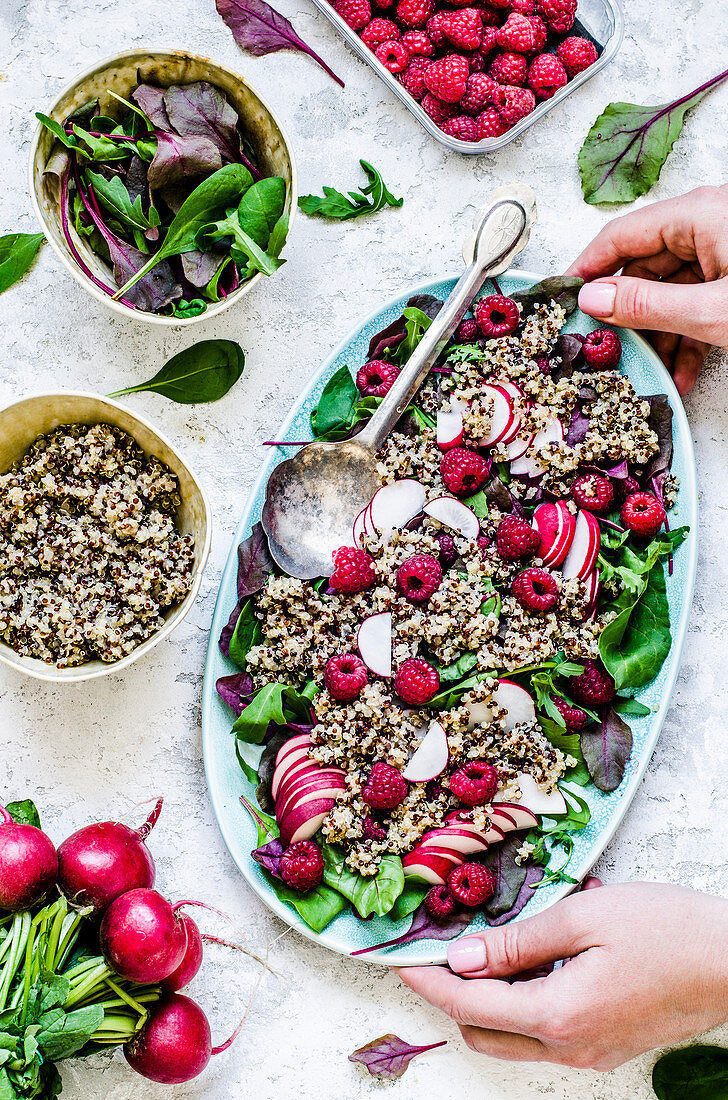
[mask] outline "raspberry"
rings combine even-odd
[[[510,0],[510,8],[512,12],[527,16],[532,16],[535,11],[535,0]]]
[[[494,95],[494,104],[498,110],[504,122],[512,126],[525,117],[535,109],[536,103],[534,94],[529,88],[501,86]]]
[[[411,658],[404,661],[398,668],[395,679],[395,691],[402,701],[410,705],[420,705],[429,701],[439,691],[440,679],[438,672],[422,658]]]
[[[448,490],[456,495],[469,495],[478,491],[487,480],[489,469],[489,465],[486,459],[475,451],[460,447],[451,448],[443,457],[440,466],[442,476]]]
[[[568,78],[565,70],[560,60],[552,54],[544,53],[534,59],[529,69],[528,83],[533,92],[541,99],[550,99],[562,87],[566,85]]]
[[[476,306],[475,314],[477,322],[484,336],[491,338],[503,337],[512,334],[517,327],[520,320],[520,311],[516,302],[512,299],[502,295],[490,295],[479,300]]]
[[[615,496],[622,504],[631,494],[642,491],[639,483],[634,477],[628,476],[625,478],[615,478],[613,482]]]
[[[470,317],[466,317],[460,323],[455,331],[453,339],[457,343],[471,343],[478,339],[480,333],[478,325],[474,318]]]
[[[375,51],[375,55],[380,62],[392,73],[398,73],[404,70],[408,65],[410,58],[410,54],[407,48],[401,41],[391,40],[378,45]]]
[[[425,603],[438,588],[442,580],[442,568],[437,558],[428,554],[419,554],[406,559],[398,569],[396,575],[396,583],[399,590],[410,602],[416,604]]]
[[[552,694],[551,699],[564,720],[564,723],[567,734],[575,734],[581,732],[588,720],[588,716],[582,709],[571,705],[563,698]]]
[[[468,51],[476,50],[480,46],[482,37],[482,21],[478,10],[471,7],[466,7],[454,12],[445,14],[440,24],[443,32],[451,44],[457,48]]]
[[[406,69],[398,75],[398,80],[411,96],[417,100],[421,100],[427,91],[424,82],[424,70],[428,63],[427,59],[422,56],[414,56]]]
[[[599,329],[587,334],[583,344],[583,355],[589,366],[599,368],[614,366],[619,362],[622,354],[622,347],[621,340],[612,329]]]
[[[570,496],[580,508],[584,508],[596,514],[600,514],[609,510],[614,498],[614,490],[609,478],[598,475],[586,474],[576,478],[571,487]]]
[[[359,657],[351,653],[346,653],[333,656],[326,663],[324,671],[324,681],[332,697],[338,701],[347,702],[351,701],[358,696],[368,679],[368,673],[366,667]]]
[[[484,27],[480,48],[480,54],[485,61],[485,57],[497,47],[497,32],[496,28],[488,27]]]
[[[417,56],[428,57],[432,55],[434,49],[433,44],[427,34],[420,30],[411,30],[402,35],[401,40],[407,47],[411,56]]]
[[[489,539],[486,536],[480,535],[476,538],[476,544],[481,554],[481,555],[488,549],[491,544]]]
[[[496,9],[510,9],[511,5],[511,0],[488,0],[489,6]]]
[[[407,783],[398,769],[383,762],[379,762],[374,764],[361,794],[362,800],[375,810],[384,810],[393,809],[400,805],[406,797],[408,790]]]
[[[434,12],[434,0],[399,0],[396,11],[399,22],[409,28],[423,27]]]
[[[483,72],[485,68],[485,61],[480,51],[476,51],[465,55],[468,61],[470,74],[478,74]]]
[[[461,803],[472,806],[488,803],[492,800],[498,788],[499,778],[497,771],[491,764],[480,761],[474,761],[466,764],[453,773],[450,778],[450,790]]]
[[[475,120],[468,115],[459,115],[447,120],[442,124],[441,128],[443,132],[459,140],[469,142],[475,142],[478,140],[477,127]]]
[[[429,916],[435,919],[443,919],[451,915],[457,906],[454,898],[448,887],[444,885],[432,887],[425,896],[424,901],[424,906]]]
[[[577,8],[577,0],[537,0],[537,10],[551,29],[558,33],[566,33],[573,25]]]
[[[499,113],[496,108],[491,106],[486,108],[476,119],[476,122],[479,140],[490,138],[498,137],[507,132],[509,126],[503,122]]]
[[[502,20],[502,14],[493,7],[484,6],[481,11],[483,22],[485,27],[498,28]]]
[[[578,36],[565,38],[557,47],[557,55],[563,65],[568,76],[573,77],[591,66],[597,59],[597,50],[592,42]]]
[[[525,54],[534,52],[536,47],[536,31],[527,17],[516,13],[512,13],[497,33],[497,40],[500,47],[507,52]]]
[[[373,557],[364,550],[353,547],[341,547],[332,553],[335,569],[330,578],[330,586],[339,592],[352,593],[362,591],[370,586],[375,582],[376,574]]]
[[[495,85],[495,81],[485,73],[475,73],[467,80],[466,92],[461,101],[460,108],[470,114],[477,115],[491,102],[491,98]],[[475,327],[477,332],[477,324],[473,321]]]
[[[434,536],[439,545],[439,557],[441,565],[446,569],[453,565],[458,558],[458,554],[453,537],[445,532],[441,532]]]
[[[371,20],[372,15],[369,0],[333,0],[333,6],[342,19],[354,30],[359,30],[366,26]]]
[[[552,610],[558,602],[559,589],[556,579],[544,569],[538,568],[530,568],[518,574],[511,583],[511,592],[518,602],[528,611],[545,612]]]
[[[482,904],[492,896],[496,887],[496,877],[492,871],[478,863],[465,863],[453,869],[447,877],[447,883],[454,898],[462,904],[471,907],[475,907]]]
[[[590,707],[610,703],[617,691],[613,680],[609,673],[593,659],[583,660],[584,672],[570,680],[571,694],[577,703]]]
[[[456,109],[453,104],[446,103],[430,93],[426,93],[421,102],[422,107],[432,120],[438,125],[455,115]]]
[[[539,52],[543,50],[547,42],[548,36],[548,28],[540,17],[532,15],[528,17],[534,31],[535,47],[535,51]]]
[[[399,30],[396,24],[392,21],[388,19],[380,17],[375,17],[362,31],[360,37],[371,50],[373,50],[382,43],[391,40],[396,40],[399,36]]]
[[[627,497],[621,509],[620,514],[623,524],[642,538],[650,538],[657,534],[666,519],[666,512],[661,502],[653,494],[645,492],[636,492]]]
[[[282,855],[280,861],[280,874],[284,881],[294,889],[302,893],[307,892],[322,881],[324,868],[323,856],[318,846],[312,840],[304,840],[291,845]]]
[[[370,816],[365,816],[362,821],[362,831],[365,839],[376,841],[381,841],[385,840],[387,836],[387,832],[375,819]]]
[[[526,84],[528,73],[528,64],[526,58],[522,55],[514,53],[499,53],[493,59],[488,70],[489,75],[500,85],[509,86],[522,86]]]
[[[357,387],[364,396],[372,396],[383,397],[389,391],[400,372],[399,368],[393,364],[383,360],[372,360],[361,367],[357,373],[356,380]]]
[[[539,533],[524,520],[514,515],[507,515],[501,521],[496,532],[496,546],[501,557],[508,562],[533,557],[539,548],[541,540]]]
[[[428,20],[425,28],[425,32],[436,49],[444,46],[446,42],[446,38],[442,26],[442,22],[448,12],[437,12]]]
[[[431,63],[425,71],[424,79],[428,90],[439,99],[447,103],[457,103],[465,93],[469,74],[469,67],[467,59],[456,54],[450,54],[438,60]]]

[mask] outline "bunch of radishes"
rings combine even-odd
[[[204,903],[183,901],[171,904],[154,889],[155,865],[145,842],[162,809],[161,797],[143,825],[136,830],[117,822],[103,822],[84,827],[65,840],[57,850],[41,828],[17,822],[0,806],[0,909],[15,913],[34,908],[56,888],[73,907],[97,922],[100,948],[108,967],[123,979],[160,986],[160,995],[140,1030],[124,1046],[124,1056],[131,1067],[143,1076],[160,1083],[181,1083],[194,1078],[206,1068],[211,1056],[227,1048],[234,1039],[213,1048],[209,1023],[202,1009],[194,1001],[178,992],[190,982],[201,967],[204,939],[216,942],[214,937],[203,936],[193,918],[179,911],[185,906]]]

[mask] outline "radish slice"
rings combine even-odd
[[[531,433],[526,436],[517,436],[510,442],[504,445],[508,455],[508,461],[511,463],[525,455],[535,438],[535,434]]]
[[[501,679],[493,694],[493,698],[499,707],[504,708],[507,712],[504,725],[504,731],[508,734],[517,724],[533,722],[536,718],[535,705],[531,696],[524,688],[512,681],[505,679]]]
[[[494,811],[503,812],[507,813],[509,818],[514,823],[517,830],[534,828],[538,825],[538,820],[535,813],[529,808],[522,803],[495,803],[494,801],[493,806]]]
[[[599,553],[601,538],[601,534],[598,521],[592,513],[582,509],[577,516],[573,538],[567,554],[563,562],[562,573],[564,579],[578,578],[585,581],[593,569]]]
[[[362,659],[367,666],[375,675],[386,678],[392,676],[392,617],[391,612],[384,612],[370,616],[362,622],[359,628],[357,638],[357,645]]]
[[[365,534],[369,537],[376,537],[377,533],[373,526],[371,516],[371,502],[364,511],[363,518],[363,526]]]
[[[493,714],[492,710],[488,704],[480,702],[476,702],[469,705],[469,731],[480,725],[489,725],[493,720]]]
[[[415,479],[403,479],[386,485],[379,489],[372,499],[369,509],[372,527],[379,533],[386,533],[404,526],[422,511],[426,498],[424,487]]]
[[[438,410],[436,429],[438,447],[442,450],[446,451],[461,444],[463,437],[463,412],[466,407],[465,403],[453,397],[450,401],[450,411]]]
[[[455,852],[466,853],[482,852],[487,849],[489,845],[482,834],[473,827],[469,829],[455,824],[449,824],[440,828],[435,829],[425,834],[420,843],[420,847],[436,847]]]
[[[355,546],[360,546],[362,537],[366,534],[364,519],[366,511],[366,508],[359,513],[354,521],[353,528],[353,540]]]
[[[426,782],[441,774],[447,765],[449,757],[449,748],[446,734],[441,724],[437,721],[432,721],[427,732],[421,741],[407,765],[402,771],[402,775],[407,781],[415,783]]]
[[[472,541],[476,539],[480,530],[479,520],[473,511],[467,506],[453,496],[440,496],[429,502],[424,506],[424,512],[441,523]]]
[[[594,569],[586,579],[586,594],[587,604],[585,614],[585,619],[592,615],[596,609],[600,586],[600,575],[599,570]]]
[[[532,446],[538,450],[545,448],[549,443],[562,442],[564,438],[563,428],[559,420],[554,418],[548,422],[541,431],[537,432],[532,442]],[[537,459],[526,455],[511,462],[510,470],[513,475],[522,476],[536,477],[544,472],[545,466]]]
[[[562,793],[557,789],[547,791],[537,785],[533,777],[527,774],[518,774],[517,779],[521,792],[521,800],[520,805],[530,810],[532,814],[555,815],[565,813],[567,809],[566,801]],[[511,813],[510,806],[507,812]]]
[[[487,447],[493,446],[511,434],[514,424],[518,423],[513,410],[512,398],[503,388],[485,383],[483,387],[483,393],[492,400],[493,406],[490,426],[488,432],[480,441],[480,446]]]
[[[524,396],[522,390],[513,383],[507,382],[498,384],[498,387],[504,394],[510,405],[512,418],[512,425],[499,441],[500,445],[507,445],[517,437],[521,427],[521,416],[516,411],[515,403]]]
[[[564,500],[553,503],[543,503],[536,508],[534,514],[534,526],[542,537],[538,553],[546,567],[552,567],[560,564],[564,559],[573,539],[576,525],[576,518]]]

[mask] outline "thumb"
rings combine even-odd
[[[676,333],[704,342],[721,346],[728,342],[728,283],[721,280],[715,282],[684,284],[622,276],[598,280],[584,285],[579,294],[579,307],[586,313],[601,321],[617,326]]]

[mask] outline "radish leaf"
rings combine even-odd
[[[310,56],[343,88],[345,84],[329,67],[317,53],[302,40],[288,20],[263,0],[216,0],[217,10],[232,33],[238,46],[256,56],[260,56],[286,49],[302,52]]]
[[[413,1058],[427,1051],[446,1045],[446,1041],[420,1046],[410,1045],[390,1032],[374,1040],[349,1055],[349,1061],[362,1063],[370,1074],[377,1079],[391,1081],[402,1076]]]

